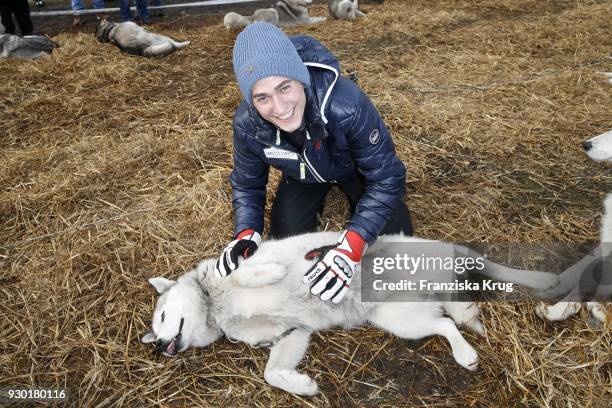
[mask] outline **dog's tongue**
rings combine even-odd
[[[169,344],[166,351],[168,354],[173,355],[175,354],[175,340],[172,340]]]

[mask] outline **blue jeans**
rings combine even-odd
[[[159,6],[163,5],[162,0],[151,0],[151,5],[154,6]]]
[[[81,14],[79,12],[79,11],[84,10],[83,1],[84,0],[71,0],[71,5],[75,15]],[[101,9],[105,8],[104,0],[92,0],[93,8],[96,9]]]
[[[149,14],[147,6],[147,0],[134,0],[137,8],[138,14],[144,23],[149,21]],[[130,10],[130,6],[131,0],[120,0],[119,3],[120,11],[123,21],[132,21],[132,15]]]

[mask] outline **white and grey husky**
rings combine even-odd
[[[328,8],[330,15],[331,15],[339,19],[343,19],[354,20],[359,17],[365,17],[365,14],[359,10],[358,0],[328,0]]]
[[[295,394],[315,395],[319,386],[308,376],[295,370],[306,351],[311,333],[338,326],[347,328],[370,323],[403,338],[417,339],[433,335],[443,335],[450,343],[454,359],[467,370],[476,370],[478,361],[477,351],[464,339],[455,324],[463,325],[480,334],[485,333],[479,318],[479,308],[475,303],[438,300],[420,301],[399,301],[389,298],[379,302],[362,302],[360,286],[369,270],[356,274],[345,298],[338,305],[323,301],[310,294],[308,286],[302,283],[302,276],[316,261],[304,259],[304,254],[316,247],[331,245],[337,241],[339,232],[320,232],[296,236],[281,240],[264,241],[253,256],[243,261],[229,277],[221,278],[214,272],[215,259],[204,260],[195,268],[174,281],[161,277],[151,278],[149,282],[159,294],[152,321],[152,328],[140,338],[143,343],[154,343],[158,352],[168,356],[173,356],[191,347],[204,347],[225,335],[253,346],[265,346],[271,348],[264,374],[265,380],[271,385]],[[554,286],[558,281],[555,274],[514,269],[494,263],[484,258],[484,268],[477,273],[499,280],[514,282],[533,288],[544,289]],[[391,247],[399,242],[409,248],[418,243],[437,243],[437,253],[453,254],[470,250],[455,245],[397,235],[380,237],[368,250],[364,261],[392,255]],[[416,277],[420,273],[429,275],[432,271],[416,271]]]
[[[0,57],[5,58],[35,59],[49,54],[59,45],[45,36],[35,35],[37,36],[26,36],[22,37],[11,34],[0,34]]]
[[[549,297],[567,294],[565,299],[553,305],[540,304],[536,309],[537,316],[550,321],[560,321],[576,314],[582,308],[582,303],[576,300],[580,299],[581,279],[584,291],[584,285],[592,284],[596,286],[591,295],[601,298],[607,303],[592,301],[586,302],[586,306],[596,320],[606,325],[611,319],[606,305],[612,295],[612,193],[609,193],[603,202],[604,210],[601,226],[600,235],[601,243],[599,247],[576,263],[560,274],[560,284],[544,295]],[[596,161],[612,163],[612,130],[583,142],[583,147],[590,158]],[[598,263],[596,270],[591,267],[594,263]],[[594,271],[597,276],[586,276]]]
[[[102,19],[99,24],[96,31],[96,39],[101,42],[109,42],[115,45],[123,51],[129,54],[148,57],[164,56],[172,53],[177,50],[187,47],[191,41],[180,42],[176,41],[169,37],[160,34],[152,33],[132,22],[115,23],[105,19]]]
[[[312,0],[277,0],[271,8],[258,9],[250,16],[244,16],[234,12],[227,13],[224,17],[224,26],[229,30],[242,28],[255,21],[264,21],[275,25],[282,28],[291,27],[303,24],[316,24],[327,19],[323,17],[316,16],[310,17],[308,7],[312,2]]]

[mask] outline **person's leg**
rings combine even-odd
[[[325,197],[331,186],[328,184],[304,184],[288,178],[283,177],[280,181],[272,208],[270,238],[282,238],[308,232],[312,232],[316,230],[317,222],[317,215],[323,208]]]
[[[123,21],[125,22],[130,21],[132,21],[132,15],[130,9],[130,0],[119,0],[120,13]]]
[[[147,0],[136,0],[136,4],[138,13],[143,24],[149,24],[150,22],[149,13],[147,4]]]
[[[77,26],[77,25],[81,24],[81,11],[84,10],[83,1],[81,0],[71,0],[71,7],[73,11],[74,16],[73,21],[73,26]]]
[[[379,235],[388,235],[401,233],[408,236],[413,236],[413,229],[408,209],[405,203],[401,202],[392,213],[389,220]],[[364,191],[364,186],[362,182],[358,180],[345,181],[338,184],[339,188],[343,191],[349,200],[351,212],[352,215],[355,211],[356,206]]]
[[[105,5],[104,0],[92,0],[93,8],[98,10],[106,8],[105,7]],[[100,20],[105,20],[109,18],[108,14],[104,13],[101,13],[96,15],[97,19]]]
[[[15,34],[15,26],[12,17],[12,6],[9,1],[2,0],[0,3],[0,16],[3,27],[4,26],[6,34]]]
[[[152,16],[160,17],[164,17],[165,16],[161,9],[155,9],[157,10],[152,10],[150,14]],[[155,6],[155,7],[163,5],[163,4],[162,0],[151,0],[150,6]]]
[[[30,10],[28,0],[14,0],[14,6],[13,11],[21,32],[22,36],[31,35],[33,32],[33,26],[30,15]]]

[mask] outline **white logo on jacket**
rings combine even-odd
[[[265,156],[269,159],[279,159],[294,160],[298,160],[298,156],[297,153],[286,150],[273,147],[263,149]]]
[[[380,140],[380,133],[378,129],[373,129],[369,136],[369,140],[371,144],[377,144]]]

